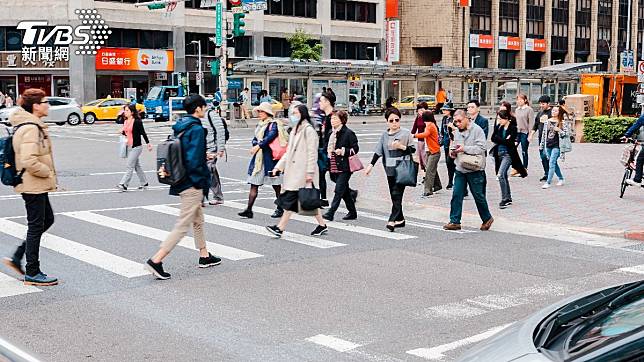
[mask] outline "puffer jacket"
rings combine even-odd
[[[48,131],[48,126],[37,117],[21,108],[20,108],[10,116],[9,121],[13,127],[29,122],[37,124],[40,128],[34,125],[25,125],[19,128],[13,136],[13,140],[12,144],[15,152],[16,167],[19,172],[24,169],[22,176],[23,182],[15,187],[16,193],[39,194],[53,192],[57,190],[57,177],[53,159],[51,142]]]

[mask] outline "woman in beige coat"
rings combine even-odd
[[[292,129],[286,153],[271,172],[275,175],[284,172],[281,194],[276,202],[285,212],[277,225],[267,226],[267,229],[277,237],[281,237],[292,214],[302,212],[299,208],[298,192],[301,188],[314,186],[313,181],[319,179],[319,169],[317,164],[319,139],[311,121],[308,109],[305,105],[299,105],[293,109],[293,113],[289,117],[290,125]],[[318,208],[314,215],[319,225],[310,235],[317,236],[326,234],[328,229]]]
[[[48,286],[56,285],[58,280],[45,274],[40,270],[39,255],[39,249],[42,234],[50,228],[54,221],[54,216],[47,193],[56,191],[57,186],[56,173],[53,160],[51,143],[47,125],[39,119],[48,115],[49,105],[44,92],[39,89],[27,89],[22,95],[20,103],[21,107],[10,116],[10,121],[15,131],[12,142],[15,153],[16,168],[22,175],[22,182],[15,187],[15,191],[21,194],[26,206],[28,228],[25,241],[19,246],[12,257],[3,259],[4,264],[16,272],[24,276],[24,285]],[[26,256],[26,271],[23,271],[21,264],[23,256]]]

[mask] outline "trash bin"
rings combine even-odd
[[[234,109],[234,118],[237,119],[241,119],[242,117],[241,103],[235,102],[233,103]]]

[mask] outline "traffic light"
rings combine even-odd
[[[245,30],[243,29],[246,24],[244,20],[242,20],[246,17],[244,13],[236,13],[234,14],[233,15],[233,36],[236,37],[240,37],[244,36],[245,32]]]
[[[232,62],[228,62],[226,66],[226,70],[227,76],[232,76],[234,72],[233,69],[233,64]]]

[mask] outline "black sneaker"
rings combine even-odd
[[[324,226],[318,225],[314,231],[312,232],[311,233],[312,236],[320,236],[325,234],[328,232],[328,228],[325,224]]]
[[[349,213],[343,217],[342,220],[356,220],[357,218],[357,214],[351,213]]]
[[[450,190],[454,187],[453,186],[452,184],[448,184],[446,187],[446,190]]]
[[[123,192],[127,191],[127,186],[126,186],[123,184],[119,184],[115,187],[121,192]]]
[[[329,201],[326,199],[322,199],[321,202],[321,207],[328,207],[329,205]]]
[[[214,266],[221,264],[221,259],[216,257],[209,253],[208,257],[200,257],[198,267],[201,268],[206,268]]]
[[[333,221],[334,217],[334,215],[329,212],[327,212],[322,215],[323,219],[330,221]]]
[[[282,236],[283,232],[277,225],[273,225],[271,226],[266,226],[266,229],[271,233],[278,238],[279,238]]]
[[[149,186],[149,183],[145,183],[147,184],[141,185],[137,188],[139,189],[137,190],[147,190]]]
[[[146,268],[158,279],[162,280],[166,280],[171,278],[171,274],[168,273],[164,271],[162,264],[162,262],[158,263],[154,263],[151,259],[148,259],[146,263]]]
[[[511,205],[511,202],[506,200],[507,201],[501,201],[499,205],[500,209],[504,209],[508,207],[507,206]]]
[[[243,211],[239,213],[238,212],[238,216],[243,217],[241,218],[245,218],[252,219],[253,217],[253,212],[250,210],[247,209]]]
[[[271,218],[281,218],[283,216],[284,212],[285,211],[281,208],[279,206],[271,216]]]
[[[547,181],[547,176],[543,176],[540,180],[540,182],[543,182]]]
[[[20,275],[25,275],[25,272],[21,265],[20,261],[7,257],[4,257],[2,261],[6,266],[15,272]]]

